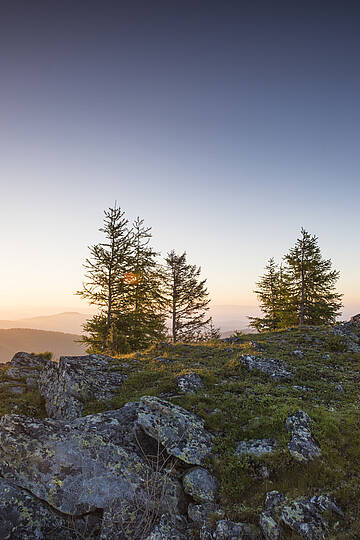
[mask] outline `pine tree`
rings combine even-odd
[[[302,228],[300,237],[294,246],[284,258],[286,266],[285,272],[288,283],[291,311],[296,318],[299,325],[316,325],[335,322],[336,318],[340,313],[342,295],[335,292],[335,286],[339,276],[339,272],[332,269],[332,261],[323,259],[321,253],[317,237],[309,234],[306,230]]]
[[[118,312],[125,290],[126,285],[124,278],[128,270],[131,251],[132,233],[128,226],[128,221],[125,217],[125,213],[115,206],[105,211],[104,224],[99,230],[106,236],[104,242],[90,246],[90,257],[86,259],[84,266],[86,271],[84,284],[82,289],[76,293],[93,305],[98,306],[99,312],[84,324],[84,331],[88,334],[83,336],[82,341],[87,343],[91,352],[106,352],[111,336],[116,334],[119,342],[119,332],[112,331],[112,326],[115,322],[115,316]]]
[[[172,250],[166,258],[165,286],[166,301],[168,313],[171,319],[171,331],[173,342],[182,341],[190,341],[197,339],[200,331],[209,324],[211,318],[206,318],[206,313],[209,308],[208,292],[206,288],[206,280],[200,280],[200,275],[201,269],[186,263],[186,252],[179,256]]]
[[[254,327],[257,331],[275,330],[279,324],[280,296],[280,283],[280,271],[277,264],[275,263],[274,258],[270,258],[266,267],[265,268],[265,272],[256,284],[257,288],[254,292],[256,293],[260,301],[260,307],[265,316],[263,317],[249,317],[250,322],[250,326]]]
[[[164,301],[161,290],[163,279],[163,272],[157,261],[157,254],[149,244],[152,236],[150,227],[144,227],[144,221],[138,217],[133,224],[132,251],[130,259],[130,266],[131,270],[126,276],[127,285],[121,312],[118,316],[118,325],[126,329],[127,337],[131,350],[145,349],[150,345],[165,338],[166,334]]]

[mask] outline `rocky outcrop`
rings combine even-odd
[[[332,327],[332,331],[335,336],[342,338],[344,345],[348,351],[356,353],[360,352],[360,340],[359,336],[354,332],[359,330],[359,326],[358,319],[359,315],[355,316],[348,322],[338,324]]]
[[[149,511],[160,511],[174,517],[179,513],[182,502],[181,487],[177,480],[159,470],[153,470],[148,462],[140,457],[142,451],[135,452],[136,434],[126,435],[125,430],[126,419],[134,418],[134,411],[131,406],[98,415],[92,415],[76,420],[72,423],[49,419],[39,420],[19,415],[5,415],[0,422],[0,474],[4,479],[29,492],[63,514],[77,517],[103,508],[105,514],[113,514],[115,507],[117,512],[116,530],[110,533],[116,538],[123,525],[118,510],[123,507],[136,505],[140,512]]]
[[[201,377],[195,372],[192,372],[187,374],[179,376],[177,379],[177,385],[180,390],[186,393],[193,393],[199,390],[204,387]]]
[[[138,423],[148,435],[159,441],[165,448],[167,453],[176,457],[185,463],[197,465],[201,465],[205,458],[210,454],[212,447],[212,435],[204,429],[204,421],[195,415],[184,409],[167,401],[151,396],[145,396],[140,399],[138,418]]]
[[[245,441],[241,441],[236,448],[235,455],[249,454],[254,456],[259,457],[263,455],[270,454],[275,452],[278,446],[278,441],[269,437],[268,439],[252,439]]]
[[[310,430],[311,419],[304,411],[299,411],[286,419],[286,429],[291,432],[292,437],[288,445],[289,450],[292,456],[299,461],[306,462],[313,460],[321,455],[321,450],[314,440]]]
[[[37,387],[38,382],[42,372],[44,369],[53,364],[51,361],[41,356],[24,352],[19,352],[15,354],[10,363],[11,367],[7,370],[6,374],[8,378],[16,380],[24,380],[27,386],[33,388]]]
[[[259,370],[270,376],[270,378],[277,381],[280,380],[286,380],[291,379],[294,375],[292,371],[290,371],[286,363],[279,360],[268,358],[261,357],[261,356],[244,355],[239,357],[239,361],[250,370]]]
[[[108,400],[112,397],[113,393],[125,380],[125,375],[111,371],[113,358],[102,355],[87,355],[89,356],[61,357],[58,364],[53,362],[46,365],[41,374],[39,382],[39,389],[44,399],[47,412],[50,417],[61,420],[72,420],[82,415],[84,403],[91,400]]]

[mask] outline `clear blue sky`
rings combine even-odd
[[[318,235],[325,257],[331,257],[342,276],[339,289],[344,292],[347,309],[360,311],[359,198],[360,132],[359,15],[351,3],[305,2],[115,1],[90,2],[56,1],[19,2],[13,0],[0,3],[0,135],[1,221],[0,316],[50,313],[65,309],[87,309],[72,293],[81,286],[83,261],[89,244],[98,241],[103,209],[117,200],[131,219],[140,214],[153,229],[155,247],[165,253],[171,249],[187,252],[191,262],[201,265],[215,304],[256,304],[252,289],[269,256],[281,257],[295,241],[301,226]]]

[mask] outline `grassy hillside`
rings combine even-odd
[[[360,524],[360,406],[359,398],[360,378],[360,353],[347,352],[346,342],[340,337],[334,336],[329,328],[296,329],[258,335],[244,335],[238,344],[227,345],[221,342],[203,345],[170,345],[126,357],[127,368],[121,368],[121,362],[114,361],[114,370],[129,372],[129,365],[132,373],[113,400],[106,404],[98,402],[88,404],[86,413],[119,407],[146,394],[162,396],[204,418],[208,429],[216,435],[216,452],[211,464],[221,482],[221,506],[231,520],[256,522],[264,503],[265,493],[271,490],[280,490],[290,497],[323,493],[332,494],[350,517],[346,527],[350,533],[340,538],[359,538]],[[300,409],[306,411],[312,419],[312,434],[322,450],[322,457],[307,464],[298,463],[290,456],[287,445],[291,437],[285,426],[286,418]],[[260,371],[250,371],[238,361],[239,356],[245,354],[275,358],[286,362],[296,375],[289,381],[276,382]],[[259,458],[234,456],[236,445],[242,440],[274,437],[281,443],[275,454]],[[203,378],[205,388],[193,394],[185,394],[179,391],[176,380],[179,375],[195,371]],[[293,354],[295,350],[301,350],[303,355]],[[264,475],[264,466],[269,473]]]
[[[68,334],[59,332],[30,329],[12,328],[14,329],[0,329],[0,363],[8,362],[17,351],[39,352],[50,351],[54,353],[54,357],[57,358],[61,355],[80,355],[85,353],[85,349],[83,345],[75,342],[81,337],[75,334]]]

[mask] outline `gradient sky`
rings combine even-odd
[[[348,311],[360,312],[359,255],[360,135],[359,14],[350,2],[332,2],[180,1],[33,1],[1,0],[0,7],[0,174],[1,181],[0,220],[1,228],[0,317],[35,315],[73,309],[86,311],[88,307],[72,294],[82,285],[82,264],[89,244],[98,241],[103,209],[117,200],[131,219],[139,215],[153,228],[154,246],[164,254],[169,250],[186,251],[191,262],[201,265],[215,304],[257,304],[251,291],[269,256],[281,257],[296,240],[301,226],[318,235],[324,256],[332,258],[342,277],[339,284]]]

